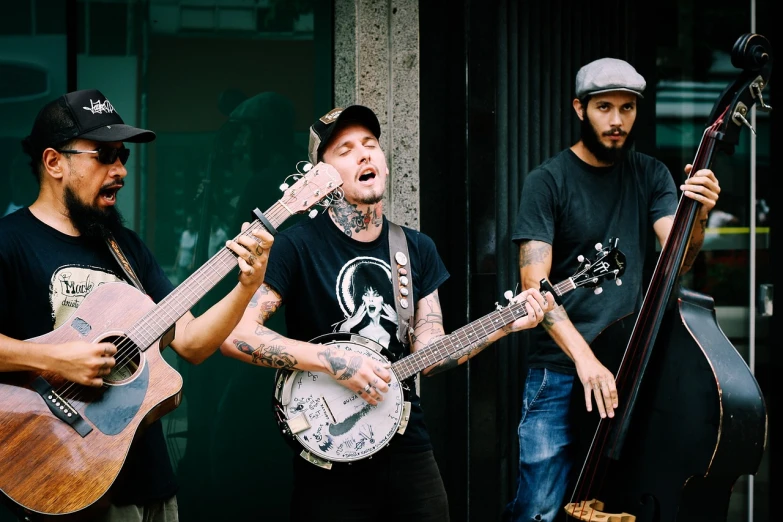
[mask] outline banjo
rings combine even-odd
[[[285,438],[308,462],[330,470],[335,462],[348,463],[369,457],[387,445],[395,434],[404,434],[409,419],[410,403],[404,400],[402,382],[435,363],[474,344],[477,340],[528,314],[523,301],[503,306],[498,305],[496,310],[408,355],[391,364],[391,382],[383,400],[375,406],[370,405],[356,393],[344,387],[326,373],[286,369],[278,369],[275,376],[273,404],[279,427]],[[579,255],[580,267],[573,276],[553,286],[547,283],[541,286],[556,295],[556,301],[564,294],[581,287],[594,288],[595,293],[601,293],[600,283],[605,279],[614,279],[619,286],[626,266],[625,255],[616,248],[618,239],[612,238],[606,248],[597,243],[595,260],[589,261]],[[336,348],[361,355],[381,364],[390,364],[390,354],[381,344],[360,335],[349,333],[330,333],[315,338],[310,342],[331,345]]]

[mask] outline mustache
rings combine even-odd
[[[120,180],[120,181],[110,183],[101,187],[100,191],[103,192],[122,188],[124,185],[124,181]]]
[[[628,132],[623,130],[617,129],[609,131],[607,131],[602,133],[603,136],[619,136],[617,135],[624,137],[628,135]]]

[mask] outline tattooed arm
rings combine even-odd
[[[617,406],[617,393],[614,376],[596,357],[588,344],[573,324],[562,305],[545,314],[542,324],[557,345],[574,361],[579,378],[584,387],[587,411],[592,411],[593,383],[605,383],[603,393],[595,393],[596,402],[602,417],[607,413],[610,417],[614,415],[613,408]],[[519,259],[521,280],[523,288],[538,288],[541,279],[548,279],[552,263],[552,248],[550,244],[539,241],[528,240],[520,244]]]
[[[459,343],[464,345],[464,348],[425,369],[422,373],[426,376],[434,375],[458,366],[479,353],[492,343],[514,331],[533,327],[539,324],[543,318],[545,311],[553,309],[554,304],[553,297],[544,298],[537,289],[524,292],[514,300],[525,301],[527,315],[515,321],[488,335],[481,336],[466,344],[464,339],[460,338]],[[451,336],[445,336],[444,331],[440,303],[437,291],[418,301],[414,318],[412,351],[417,351],[434,342]]]
[[[264,282],[253,297],[238,325],[221,345],[220,349],[222,354],[248,363],[278,369],[296,369],[304,371],[326,373],[347,388],[357,393],[370,404],[376,404],[388,390],[387,384],[392,379],[389,370],[366,358],[328,345],[313,344],[284,337],[265,326],[266,321],[278,310],[282,303],[282,297]],[[369,383],[371,387],[369,394],[363,390]]]

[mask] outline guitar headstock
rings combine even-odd
[[[341,177],[334,167],[322,162],[314,166],[306,162],[299,173],[290,175],[280,187],[284,194],[280,199],[280,203],[293,213],[302,213],[306,212],[316,205],[327,207],[335,200],[342,198],[342,193],[338,190],[343,183]],[[289,180],[294,183],[289,185]]]
[[[626,260],[625,255],[617,248],[618,238],[611,238],[607,246],[599,244],[596,245],[597,252],[592,260],[588,260],[580,255],[578,259],[580,263],[579,268],[571,278],[572,283],[577,287],[595,288],[595,293],[598,294],[602,291],[600,284],[607,279],[615,280],[618,286],[622,284],[620,277],[625,271],[626,265]]]

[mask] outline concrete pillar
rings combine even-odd
[[[417,0],[335,0],[334,26],[335,68],[335,106],[345,106],[353,104],[366,105],[375,111],[381,123],[381,146],[385,152],[391,173],[385,204],[385,213],[393,222],[419,229],[419,131],[419,21]]]

